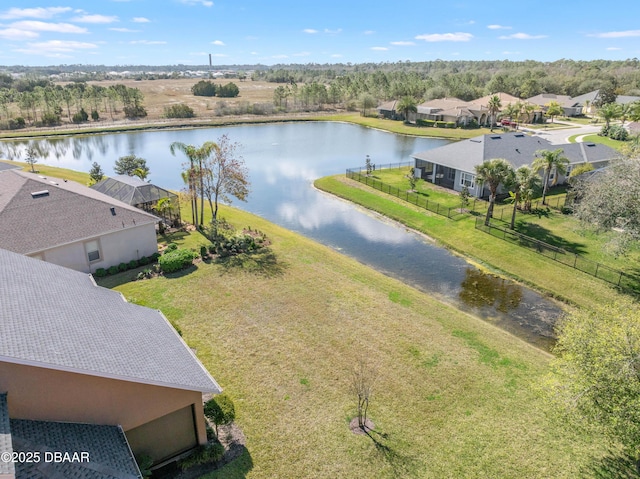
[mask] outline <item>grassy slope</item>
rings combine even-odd
[[[337,175],[316,180],[315,185],[319,188],[383,214],[412,228],[423,232],[449,247],[483,264],[549,293],[571,303],[583,306],[592,306],[606,302],[615,301],[620,295],[605,283],[587,275],[558,264],[537,254],[475,230],[474,222],[468,219],[455,221],[426,212],[409,204],[350,180],[341,175]]]
[[[231,264],[201,264],[189,274],[128,283],[116,288],[131,300],[161,310],[181,327],[186,341],[235,401],[240,425],[247,436],[249,455],[207,477],[217,478],[332,477],[521,477],[574,477],[596,446],[555,424],[533,390],[546,368],[548,356],[486,323],[462,313],[312,241],[242,211],[224,209],[224,216],[237,225],[250,225],[263,231],[273,240],[274,257]],[[355,359],[362,354],[376,364],[378,370],[370,412],[378,431],[387,438],[374,434],[378,447],[369,437],[353,435],[346,425],[355,412],[354,398],[349,391],[349,374]]]
[[[61,179],[65,179],[77,182],[86,185],[89,180],[89,176],[88,173],[81,172],[73,170],[36,164],[34,166],[36,173],[41,176],[49,176]],[[0,160],[0,162],[11,164],[19,166],[25,171],[31,171],[31,167],[27,163],[15,161]]]

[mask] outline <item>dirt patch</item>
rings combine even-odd
[[[355,417],[350,421],[349,426],[350,430],[355,434],[362,435],[368,434],[375,429],[375,424],[370,419],[366,419],[364,426],[360,427],[358,419],[359,418]]]

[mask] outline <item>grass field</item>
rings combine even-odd
[[[206,478],[374,477],[378,478],[513,477],[576,477],[593,455],[602,453],[597,440],[566,430],[562,422],[555,421],[536,391],[546,370],[549,356],[484,322],[460,312],[329,249],[247,213],[225,208],[222,215],[238,226],[250,225],[265,232],[273,242],[271,253],[256,258],[244,257],[219,263],[200,263],[187,273],[123,284],[117,287],[130,301],[159,309],[181,328],[185,339],[235,402],[238,422],[247,438],[248,454]],[[347,425],[355,413],[355,396],[349,392],[352,366],[362,357],[377,371],[370,411],[377,430],[369,436],[352,434]],[[199,237],[177,239],[198,244]]]

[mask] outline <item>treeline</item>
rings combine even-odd
[[[30,78],[13,81],[0,74],[0,125],[0,129],[16,129],[28,126],[56,126],[64,122],[81,123],[90,119],[97,121],[104,115],[113,119],[122,112],[126,118],[138,118],[147,116],[143,103],[143,95],[140,90],[120,84],[105,87],[78,82],[65,85],[55,85],[46,79]]]
[[[550,93],[574,97],[601,88],[611,88],[619,95],[629,95],[640,96],[640,61],[636,58],[624,61],[607,61],[603,60],[585,61],[562,60],[547,63],[531,61],[518,62],[504,61],[453,61],[374,63],[351,65],[301,65],[277,66],[267,70],[255,70],[251,79],[292,85],[317,83],[326,87],[329,101],[339,98],[342,103],[368,94],[380,101],[412,96],[418,100],[426,100],[445,97],[455,97],[468,101],[493,93],[504,92],[520,98],[527,98],[543,93]],[[274,98],[275,104],[279,102],[279,98]]]

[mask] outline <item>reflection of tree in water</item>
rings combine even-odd
[[[24,158],[28,147],[33,147],[40,158],[45,159],[51,157],[59,160],[65,157],[70,153],[74,160],[93,160],[94,152],[98,151],[105,157],[109,150],[114,144],[114,140],[104,135],[88,135],[81,137],[60,137],[37,140],[13,140],[4,142],[0,142],[0,157],[13,160],[19,161]],[[132,149],[136,147],[139,141],[135,139],[129,141],[129,148]]]
[[[476,269],[468,267],[465,272],[465,278],[461,284],[461,290],[459,294],[460,299],[466,304],[473,307],[494,306],[499,312],[507,312],[518,307],[522,299],[523,294],[521,287],[507,280],[501,278],[486,274]]]

